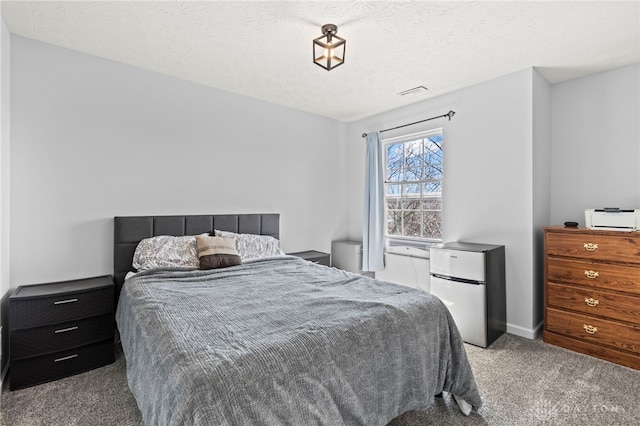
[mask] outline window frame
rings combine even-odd
[[[408,185],[416,184],[421,186],[419,199],[420,205],[421,218],[425,211],[435,211],[440,213],[440,231],[442,231],[444,187],[444,149],[443,144],[440,149],[442,153],[442,159],[441,163],[428,163],[431,164],[437,164],[442,168],[440,179],[427,179],[423,174],[420,180],[405,180],[391,181],[388,175],[389,169],[388,146],[395,144],[402,144],[423,140],[420,155],[424,155],[424,140],[439,134],[442,138],[442,145],[444,142],[443,128],[439,127],[433,129],[381,139],[383,151],[384,214],[385,226],[384,233],[386,247],[401,245],[406,246],[411,246],[426,249],[431,245],[443,242],[442,237],[438,238],[428,237],[424,237],[424,219],[421,219],[421,237],[417,237],[404,235],[393,235],[389,234],[389,211],[399,211],[401,218],[401,233],[404,234],[404,216],[403,212],[407,211],[402,204],[402,189],[400,190],[399,199],[399,209],[389,209],[388,192],[388,185]],[[440,187],[439,196],[424,197],[424,185],[438,181]],[[439,199],[440,206],[440,210],[426,209],[424,204],[426,200],[435,198]],[[404,156],[403,161],[402,170],[405,171]],[[425,165],[422,169],[424,174]]]

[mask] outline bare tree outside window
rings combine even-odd
[[[442,241],[442,198],[443,156],[442,145],[443,139],[441,130],[427,132],[423,135],[397,142],[390,142],[385,144],[385,162],[386,168],[385,191],[385,210],[387,222],[387,237],[392,238],[399,238]]]

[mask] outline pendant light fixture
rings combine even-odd
[[[329,71],[344,63],[346,47],[346,40],[337,36],[337,26],[333,24],[327,24],[320,27],[323,35],[313,40],[313,62],[323,68]]]

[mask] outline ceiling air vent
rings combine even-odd
[[[428,89],[426,87],[422,86],[417,86],[417,87],[403,91],[398,93],[398,95],[403,96],[415,95],[419,94],[426,93]]]

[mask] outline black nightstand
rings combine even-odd
[[[98,277],[68,281],[18,287],[9,299],[10,355],[10,391],[66,377],[112,363],[115,359],[114,346],[114,281],[109,275]]]
[[[319,264],[327,266],[330,266],[330,255],[331,254],[312,250],[307,251],[292,253],[288,253],[288,255],[299,257],[306,260]]]

